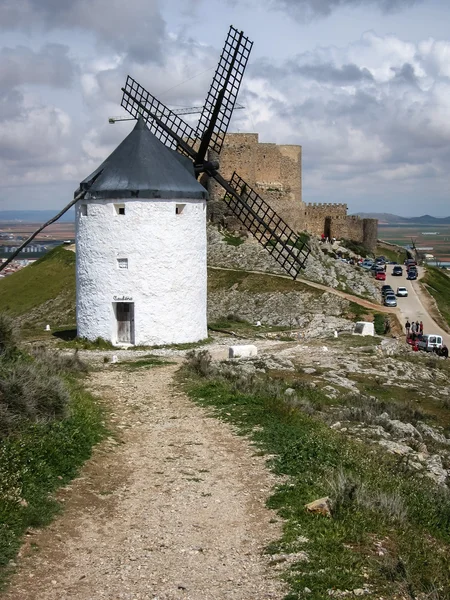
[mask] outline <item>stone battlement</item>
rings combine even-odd
[[[220,158],[220,172],[228,181],[235,170],[295,231],[303,231],[320,236],[324,234],[329,237],[344,238],[365,244],[370,250],[375,251],[377,235],[377,221],[347,215],[348,207],[346,203],[304,203],[302,197],[302,147],[298,145],[279,145],[272,143],[260,143],[258,133],[231,133],[226,135]],[[210,199],[208,210],[211,220],[239,227],[239,223],[222,203],[223,190],[213,179],[209,179],[208,188]]]
[[[348,206],[344,203],[310,203],[306,205],[309,209],[314,208],[322,208],[340,209],[347,210]]]

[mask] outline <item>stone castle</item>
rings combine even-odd
[[[365,219],[347,214],[347,205],[330,203],[318,204],[304,203],[302,197],[302,147],[297,145],[279,145],[272,143],[259,143],[258,133],[229,133],[226,137],[220,157],[220,172],[228,181],[235,171],[266,200],[275,211],[297,232],[304,231],[319,236],[323,234],[329,238],[346,239],[362,244],[373,253],[376,248],[379,222],[375,219]],[[227,212],[223,203],[223,189],[211,179],[208,184],[210,196],[210,218],[214,221],[233,226],[233,216]]]

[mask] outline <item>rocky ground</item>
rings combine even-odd
[[[379,299],[379,291],[372,277],[367,273],[356,267],[333,258],[323,253],[323,247],[316,238],[311,237],[308,243],[311,249],[311,253],[308,258],[305,269],[300,277],[343,291],[374,299]],[[256,241],[252,238],[247,238],[243,244],[236,246],[227,243],[226,239],[216,227],[209,225],[208,230],[208,264],[212,266],[225,267],[274,273],[285,274],[283,270],[267,251]]]
[[[224,367],[240,371],[248,377],[258,373],[267,373],[276,377],[284,385],[287,401],[303,410],[314,413],[334,428],[363,443],[380,445],[388,452],[404,458],[405,467],[421,476],[430,478],[439,485],[447,485],[450,481],[450,365],[448,360],[422,353],[415,353],[401,340],[382,338],[365,338],[344,334],[337,338],[327,337],[277,345],[276,352],[267,347],[258,358],[223,363]],[[322,393],[314,402],[307,402],[299,399],[304,393],[305,387]]]

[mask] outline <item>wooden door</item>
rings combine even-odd
[[[134,303],[117,302],[116,306],[117,328],[117,338],[120,343],[134,343]]]

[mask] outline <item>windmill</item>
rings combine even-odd
[[[268,251],[288,274],[295,279],[303,267],[310,251],[308,246],[250,185],[234,172],[229,182],[220,175],[218,160],[207,160],[219,156],[221,151],[253,43],[242,32],[231,26],[196,129],[194,129],[129,76],[123,89],[122,105],[133,118],[142,117],[147,123],[151,132],[167,146],[192,160],[196,174],[205,173],[225,189],[224,201],[239,220]]]
[[[191,127],[129,76],[123,89],[122,105],[137,122],[133,130],[96,170],[82,181],[71,202],[57,215],[34,233],[21,247],[27,244],[47,225],[56,220],[72,206],[76,207],[76,251],[77,325],[79,336],[91,340],[102,338],[116,345],[147,345],[195,342],[207,336],[206,307],[207,294],[206,241],[206,208],[207,192],[197,179],[201,173],[214,179],[225,191],[225,202],[249,231],[268,251],[290,276],[297,278],[310,250],[295,233],[236,172],[228,182],[220,173],[216,157],[220,154],[252,45],[242,33],[231,27],[196,129]]]

